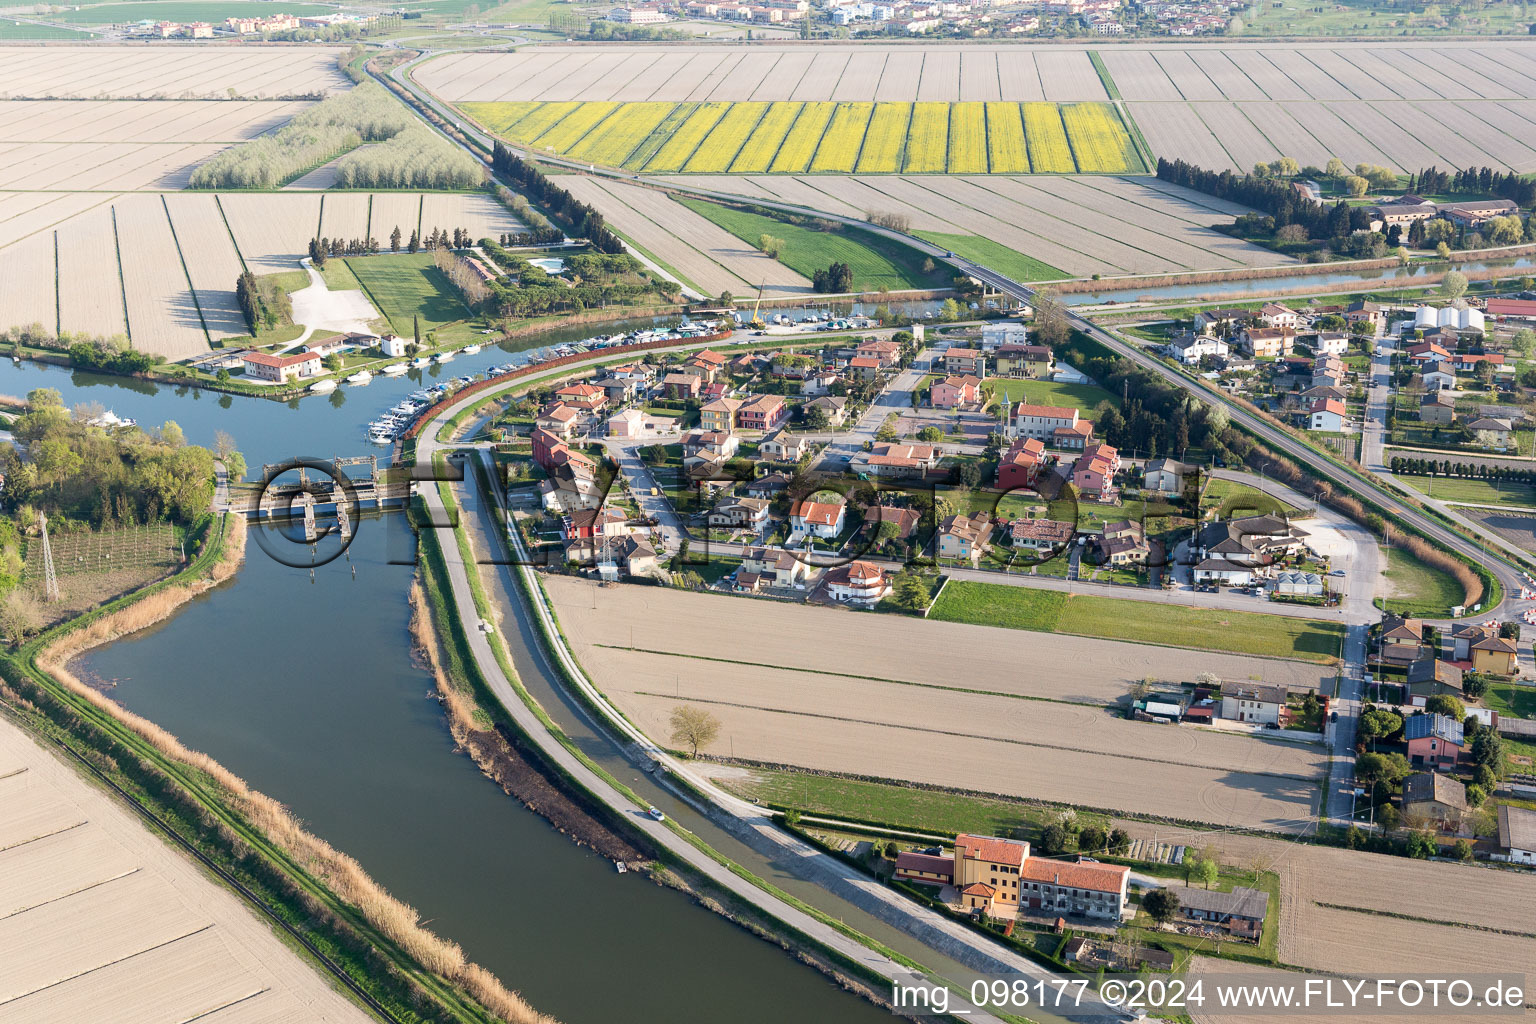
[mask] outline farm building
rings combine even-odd
[[[1187,887],[1178,889],[1180,920],[1185,923],[1207,926],[1214,925],[1229,934],[1256,941],[1260,938],[1267,913],[1268,895],[1265,891],[1239,886],[1228,892]]]
[[[1497,811],[1498,819],[1498,845],[1507,859],[1526,864],[1536,864],[1536,811],[1514,805],[1500,804]]]

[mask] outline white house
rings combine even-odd
[[[386,333],[380,340],[379,346],[384,356],[394,358],[405,356],[407,342],[401,337]]]
[[[1023,324],[1003,322],[985,324],[982,329],[982,350],[992,351],[1005,344],[1027,345],[1027,330]]]
[[[1456,375],[1445,361],[1426,365],[1422,375],[1423,384],[1427,391],[1446,390],[1454,390],[1456,386]]]
[[[1335,399],[1317,399],[1310,409],[1309,426],[1311,430],[1337,433],[1343,431],[1346,412],[1345,404]]]
[[[1222,693],[1221,718],[1257,724],[1281,723],[1287,706],[1287,690],[1282,686],[1245,684],[1229,688],[1224,687]]]
[[[1270,327],[1285,327],[1294,330],[1300,326],[1300,316],[1297,312],[1282,304],[1267,302],[1261,307],[1258,318]]]
[[[1319,332],[1311,337],[1311,347],[1315,356],[1335,356],[1342,357],[1347,353],[1351,337],[1345,332]]]
[[[1144,470],[1143,485],[1144,489],[1167,494],[1178,494],[1182,492],[1184,475],[1189,470],[1181,463],[1172,459],[1160,458],[1147,463]]]
[[[1203,357],[1209,356],[1215,358],[1226,357],[1231,349],[1226,341],[1211,335],[1190,334],[1182,335],[1176,338],[1165,347],[1166,355],[1185,365],[1198,365]]]
[[[797,504],[791,514],[790,521],[792,531],[826,539],[836,538],[844,528],[846,507],[841,503],[831,503],[806,500]]]
[[[828,569],[824,576],[827,597],[834,601],[862,608],[871,608],[891,592],[891,586],[888,576],[883,569],[873,563],[862,561],[854,561],[849,564]]]

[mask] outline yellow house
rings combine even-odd
[[[1518,651],[1515,641],[1506,637],[1492,636],[1481,640],[1471,645],[1470,651],[1473,667],[1476,671],[1504,675],[1513,675],[1517,672]]]
[[[1029,844],[1025,841],[961,834],[956,837],[954,853],[954,887],[960,891],[964,907],[994,913],[998,907],[1016,911],[1019,900],[1019,881],[1022,867],[1029,854]]]

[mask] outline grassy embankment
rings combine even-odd
[[[1014,280],[1026,283],[1069,279],[1071,275],[1042,261],[980,236],[917,230],[913,232],[916,236],[978,264],[986,266]]]
[[[1338,657],[1344,629],[1339,624],[1293,617],[1087,596],[989,583],[950,581],[928,615],[933,619],[1152,644],[1331,663]]]
[[[808,278],[835,262],[846,263],[852,271],[855,291],[874,292],[879,290],[942,289],[953,286],[953,269],[942,265],[929,272],[923,269],[925,257],[909,247],[888,238],[850,227],[837,231],[818,230],[743,210],[694,199],[677,199],[680,203],[755,248],[764,234],[782,240],[778,261]]]
[[[1513,482],[1502,483],[1483,479],[1464,479],[1443,476],[1435,477],[1396,474],[1396,479],[1422,493],[1442,502],[1507,506],[1536,510],[1536,489],[1528,484]]]

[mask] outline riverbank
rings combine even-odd
[[[29,724],[76,752],[160,817],[181,837],[297,930],[324,967],[393,1016],[425,1006],[464,1024],[554,1024],[481,968],[467,961],[458,947],[423,928],[416,913],[373,881],[357,862],[306,831],[281,803],[251,788],[212,757],[184,746],[173,734],[82,683],[66,664],[80,653],[159,623],[234,575],[245,553],[244,520],[222,516],[198,555],[184,572],[64,625],[0,661],[8,695],[31,711]]]

